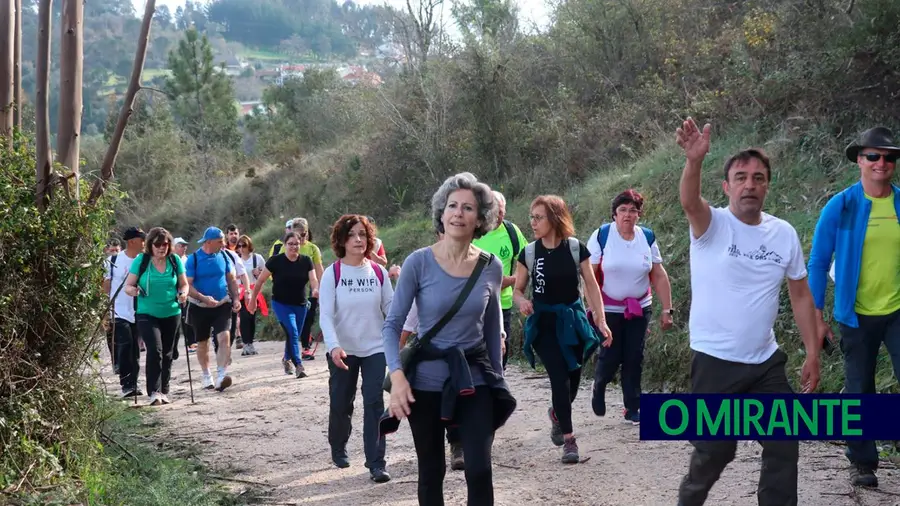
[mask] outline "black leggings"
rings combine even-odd
[[[174,350],[176,345],[179,320],[182,316],[176,315],[165,318],[159,318],[144,314],[136,314],[138,328],[147,348],[146,359],[146,383],[148,395],[156,392],[168,394]]]
[[[465,457],[465,474],[467,486],[467,506],[490,506],[494,504],[492,477],[491,454],[494,435],[490,416],[484,416],[493,412],[493,398],[488,387],[478,385],[474,395],[458,397],[454,419],[459,425],[459,433]],[[444,506],[443,485],[446,470],[445,447],[444,440],[445,426],[440,417],[442,393],[414,390],[413,394],[416,401],[412,404],[409,419],[418,461],[418,501],[421,506]]]
[[[532,346],[545,367],[551,383],[551,394],[553,410],[563,434],[573,433],[572,414],[572,405],[577,395],[582,373],[582,367],[569,372],[555,329],[555,318],[541,318],[539,329],[539,335]],[[583,355],[583,345],[574,349],[574,353],[580,362]]]
[[[254,341],[256,325],[256,313],[249,313],[245,307],[243,298],[241,301],[241,309],[239,313],[240,320],[241,340],[243,344],[252,344]]]
[[[306,318],[305,318],[303,327],[300,334],[300,344],[303,349],[310,349],[312,342],[312,338],[311,334],[312,326],[316,317],[318,306],[318,298],[308,297],[309,305]]]

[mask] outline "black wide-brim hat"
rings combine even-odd
[[[894,140],[891,130],[885,127],[875,127],[865,131],[855,140],[848,145],[845,151],[847,158],[852,162],[857,162],[858,154],[861,149],[866,148],[874,148],[900,152],[900,148]]]

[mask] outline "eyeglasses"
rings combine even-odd
[[[533,222],[542,220],[547,216],[535,215],[529,215],[529,220]]]
[[[885,163],[896,163],[897,160],[900,159],[900,154],[894,153],[883,155],[879,153],[865,153],[861,155],[868,161],[875,163],[884,158]]]
[[[285,246],[297,247],[301,246],[299,242],[289,242],[285,244],[287,245]]]
[[[153,246],[161,248],[163,247],[167,247],[169,244],[169,242],[167,241],[162,241],[158,242],[154,242],[153,245]]]

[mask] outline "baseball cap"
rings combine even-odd
[[[197,242],[201,244],[211,240],[224,239],[225,236],[222,230],[214,226],[211,226],[206,229],[202,238]]]
[[[186,240],[185,239],[181,237],[178,237],[173,240],[173,245],[186,244],[188,244]]]
[[[293,223],[293,219],[289,219],[285,224],[285,228],[291,228]]]
[[[145,239],[146,235],[144,231],[139,227],[131,227],[124,232],[123,236],[123,240],[127,241],[138,238]]]

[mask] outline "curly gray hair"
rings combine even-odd
[[[464,172],[448,177],[434,194],[432,198],[432,211],[433,225],[436,232],[443,233],[444,229],[442,218],[445,209],[447,205],[450,194],[458,190],[469,190],[473,192],[477,203],[478,218],[482,223],[474,230],[474,240],[482,237],[496,227],[499,208],[498,203],[489,186],[484,183],[478,181],[474,175],[468,172]]]

